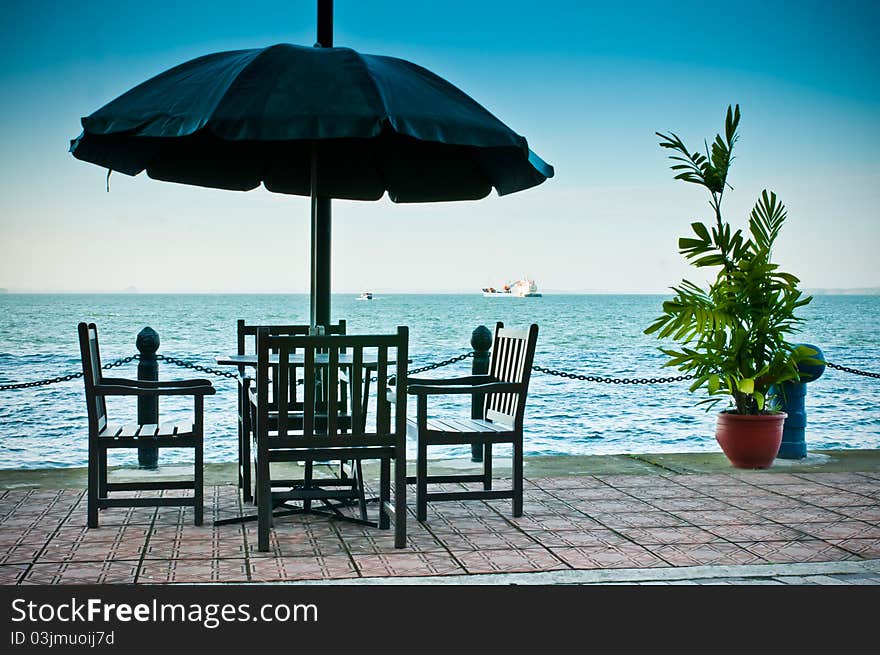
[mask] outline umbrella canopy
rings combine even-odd
[[[377,201],[386,191],[393,202],[427,202],[480,199],[494,188],[502,195],[536,186],[553,175],[553,168],[531,152],[526,141],[457,87],[418,65],[393,57],[362,54],[348,48],[315,48],[280,43],[266,48],[213,53],[181,64],[139,85],[82,120],[83,133],[70,144],[74,157],[133,176],[144,170],[153,179],[232,190],[250,190],[262,184],[270,191],[297,195]]]

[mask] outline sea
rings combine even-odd
[[[642,332],[660,312],[665,295],[581,295],[547,294],[539,298],[485,298],[480,294],[375,294],[372,301],[358,301],[355,293],[332,296],[332,320],[346,319],[349,334],[391,332],[399,325],[409,326],[411,369],[471,352],[470,337],[480,324],[492,329],[498,320],[511,327],[540,325],[535,364],[573,374],[619,378],[646,378],[678,375],[677,369],[665,368],[658,341]],[[217,369],[216,357],[235,352],[237,318],[252,323],[308,323],[309,299],[306,294],[252,294],[0,294],[0,385],[41,380],[81,372],[76,328],[79,320],[98,324],[104,364],[135,354],[137,333],[148,325],[160,335],[160,354]],[[576,380],[533,372],[525,419],[525,455],[530,456],[719,451],[714,435],[715,415],[696,405],[705,395],[688,391],[689,382],[654,384],[608,384]],[[0,391],[0,468],[84,467],[87,461],[87,421],[82,379],[39,387]],[[808,385],[806,439],[809,450],[880,448],[880,380],[828,369],[822,377]],[[805,321],[795,341],[819,346],[828,362],[880,373],[880,295],[818,295],[801,313]],[[218,392],[206,400],[206,462],[230,462],[236,460],[236,381],[209,374]],[[162,399],[160,420],[186,422],[192,410],[191,399]],[[108,407],[112,422],[136,420],[134,399],[110,398]],[[468,398],[438,399],[430,408],[439,415],[468,415]],[[160,361],[160,379],[177,379],[207,375]],[[423,375],[449,376],[470,373],[471,359]],[[439,447],[429,455],[440,458],[469,454],[467,447]],[[189,460],[189,454],[163,450],[162,464]],[[136,360],[113,370],[113,376],[136,377]],[[135,456],[127,452],[110,464],[134,464]]]

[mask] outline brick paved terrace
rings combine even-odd
[[[235,485],[217,483],[206,488],[205,526],[193,526],[191,508],[131,508],[102,510],[99,529],[87,529],[83,488],[52,488],[44,475],[37,487],[3,489],[0,494],[0,584],[84,584],[247,583],[399,577],[476,576],[483,574],[781,564],[786,563],[856,562],[880,558],[880,476],[875,453],[869,466],[854,458],[842,466],[775,467],[767,471],[739,471],[725,466],[677,465],[675,456],[657,456],[651,464],[623,473],[604,467],[592,474],[570,475],[573,459],[563,458],[557,470],[532,466],[526,483],[524,517],[511,518],[509,501],[429,503],[428,521],[422,525],[409,515],[407,549],[393,549],[393,533],[314,515],[277,518],[268,554],[256,551],[256,523],[213,526],[212,521],[253,513],[253,507],[240,503]],[[411,512],[415,491],[410,488]]]

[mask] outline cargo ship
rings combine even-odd
[[[482,295],[485,297],[517,297],[521,298],[532,297],[540,297],[543,295],[539,291],[535,281],[525,277],[512,283],[503,285],[501,288],[489,287],[482,288]]]

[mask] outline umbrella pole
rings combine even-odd
[[[311,270],[310,321],[312,326],[324,326],[326,330],[330,324],[331,260],[331,198],[318,196],[317,190],[318,160],[318,145],[316,141],[312,143],[310,181],[311,209]],[[316,47],[333,47],[333,0],[317,0],[317,38]]]
[[[330,300],[331,278],[330,271],[332,219],[330,198],[317,195],[317,143],[313,143],[311,161],[311,265],[310,321],[312,326],[330,326]]]
[[[312,328],[323,326],[325,331],[329,329],[330,319],[330,283],[331,205],[330,198],[317,196],[318,142],[313,141],[311,149],[310,178],[311,218],[311,273],[310,320]],[[304,483],[307,487],[313,484],[313,462],[309,461],[305,463]],[[326,398],[324,383],[318,381],[317,399]],[[303,503],[303,511],[307,513],[311,511],[311,500],[305,499]]]

